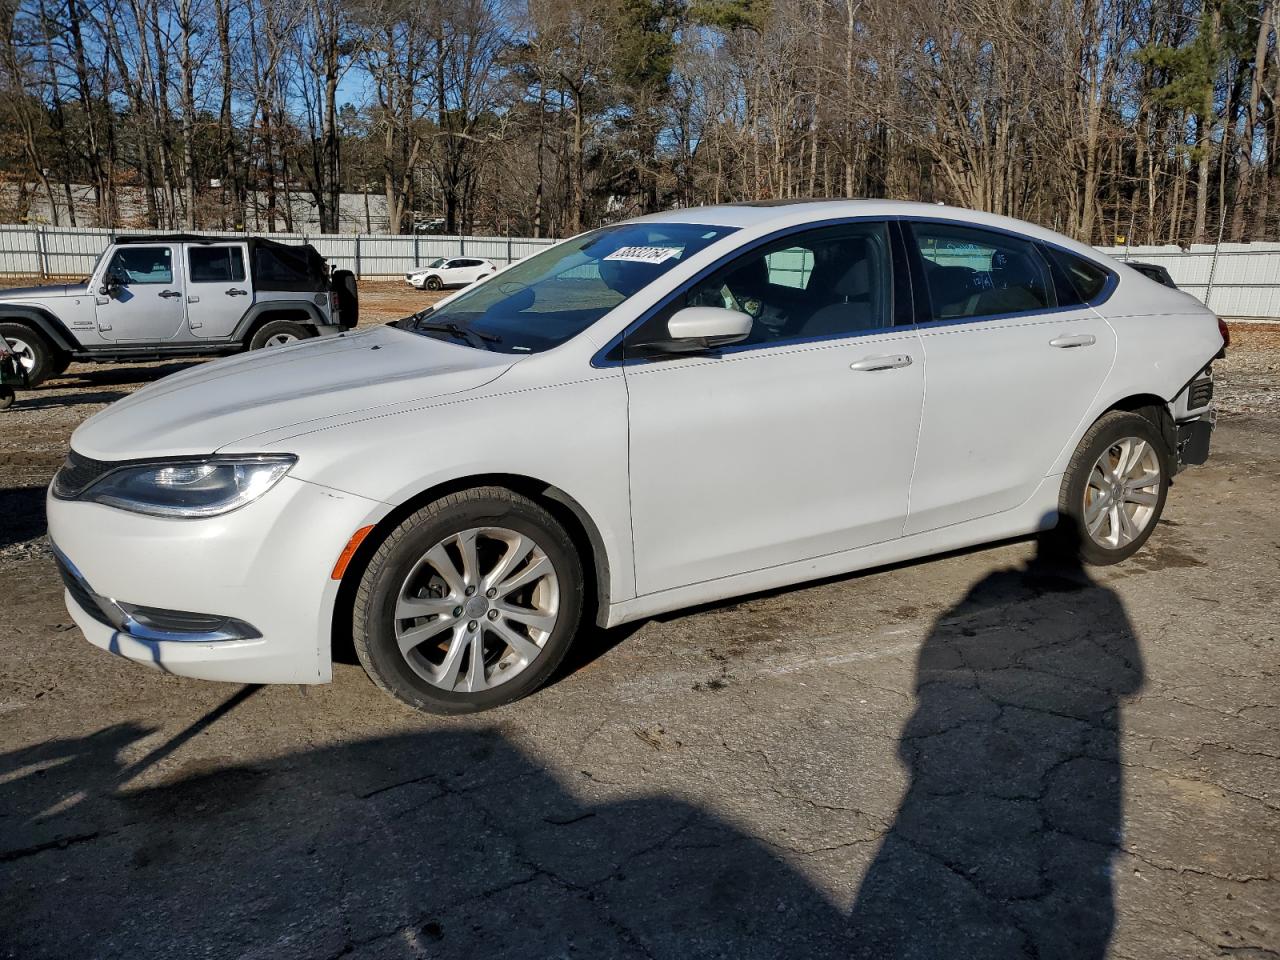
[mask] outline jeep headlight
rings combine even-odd
[[[248,456],[217,456],[121,466],[107,474],[80,493],[78,499],[103,504],[138,513],[171,518],[202,518],[224,514],[242,507],[264,495],[286,474],[297,460],[294,455],[252,455]]]

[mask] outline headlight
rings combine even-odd
[[[244,506],[263,495],[283,477],[297,460],[293,455],[257,455],[216,457],[125,466],[111,471],[81,493],[78,499],[104,504],[139,513],[172,518],[200,518],[220,515]]]

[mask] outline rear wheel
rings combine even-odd
[[[0,336],[4,337],[12,351],[25,370],[28,386],[34,386],[65,370],[66,364],[59,365],[59,353],[42,333],[25,324],[12,322],[0,322]]]
[[[370,560],[359,585],[354,606],[353,635],[358,659],[378,686],[416,709],[438,713],[463,713],[491,708],[523,697],[541,686],[561,662],[577,631],[583,604],[582,564],[569,536],[548,512],[532,501],[503,488],[485,487],[450,495],[419,510],[393,530]]]
[[[309,329],[292,321],[278,320],[265,323],[255,332],[249,342],[249,349],[254,350],[270,347],[287,345],[310,338],[312,334]]]
[[[1140,549],[1155,529],[1163,509],[1169,483],[1167,449],[1158,429],[1148,418],[1132,412],[1113,411],[1101,417],[1080,441],[1064,478],[1059,509],[1061,519],[1056,538],[1059,545],[1090,564],[1105,565],[1121,562]]]

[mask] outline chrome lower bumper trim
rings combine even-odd
[[[248,623],[234,618],[136,605],[103,596],[94,591],[77,567],[56,545],[52,545],[63,581],[75,602],[89,615],[99,622],[140,641],[202,643],[254,639],[261,638],[261,633]]]

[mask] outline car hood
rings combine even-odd
[[[55,297],[74,296],[84,296],[88,291],[88,286],[84,283],[78,284],[54,284],[35,286],[11,288],[0,290],[0,301],[7,301],[38,298],[43,299]]]
[[[266,433],[291,435],[319,428],[332,419],[475,389],[499,377],[521,358],[469,347],[384,326],[361,332],[310,340],[291,346],[269,348],[198,366],[156,382],[119,401],[87,420],[72,434],[71,445],[81,455],[102,460],[207,454],[243,439]]]

